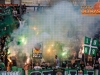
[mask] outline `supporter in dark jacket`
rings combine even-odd
[[[97,53],[94,66],[94,69],[99,69],[99,61],[98,63],[99,54]]]
[[[47,69],[52,69],[52,67],[48,61],[46,68]]]
[[[41,65],[42,70],[43,69],[46,69],[46,66],[44,61]]]
[[[84,70],[85,66],[84,62],[82,60],[80,63],[80,69],[83,70]]]

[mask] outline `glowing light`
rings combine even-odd
[[[26,40],[23,36],[21,39],[21,42],[24,44],[26,44]]]
[[[64,52],[63,51],[62,56],[65,56],[67,54]]]
[[[84,49],[83,47],[82,54],[84,53]]]
[[[11,62],[13,61],[9,58],[8,57],[9,62]]]
[[[30,62],[30,58],[28,57],[25,63],[25,64],[29,64]]]
[[[55,44],[50,45],[53,47],[54,45]]]
[[[84,44],[82,44],[82,55],[84,52]]]
[[[33,29],[36,30],[38,29],[34,26]]]
[[[9,48],[7,54],[9,55],[11,53],[10,50]]]
[[[38,35],[40,33],[38,32],[35,34]]]
[[[18,44],[23,44],[23,45],[27,44],[27,41],[25,37],[23,36],[19,38]]]
[[[49,52],[52,50],[48,49],[48,53]]]
[[[16,53],[13,51],[12,50],[9,56],[11,56],[9,57],[16,56]]]
[[[46,48],[46,46],[43,47]]]

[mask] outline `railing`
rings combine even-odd
[[[0,71],[0,75],[97,75],[97,74],[95,74],[95,70],[83,70],[83,71],[80,71],[75,69],[52,69],[52,70],[28,70],[28,74],[24,74],[23,71],[10,71],[10,72],[7,72],[7,71]],[[99,74],[98,75],[99,75]]]
[[[29,70],[28,75],[96,75],[94,70],[84,70],[82,71],[81,69],[81,71],[74,69],[56,69],[52,70]]]
[[[0,71],[0,75],[22,75],[22,72],[20,71],[9,71],[11,72],[4,71]]]
[[[50,6],[27,6],[25,7],[31,8],[32,7],[33,9],[33,11],[43,11],[44,9],[49,7]]]

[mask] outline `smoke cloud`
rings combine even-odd
[[[41,11],[37,13],[35,12],[29,12],[24,15],[23,18],[25,21],[25,23],[23,27],[18,29],[13,32],[11,36],[14,38],[13,42],[10,43],[9,46],[12,51],[12,52],[16,52],[21,51],[22,53],[26,53],[26,56],[30,56],[31,52],[32,54],[32,49],[33,49],[36,43],[42,42],[43,44],[43,51],[46,52],[50,46],[51,49],[51,44],[55,42],[59,42],[60,43],[65,45],[63,46],[66,46],[70,48],[74,48],[82,45],[84,36],[86,36],[93,37],[96,32],[96,29],[98,26],[97,27],[94,25],[100,18],[96,16],[83,16],[79,10],[74,9],[73,5],[71,3],[64,1],[59,3],[58,3],[52,7],[44,10],[43,12]],[[26,44],[20,45],[19,46],[17,42],[18,42],[20,37],[23,37],[24,39],[24,41],[22,41]],[[51,52],[51,56],[53,56],[54,55],[52,49]],[[24,59],[20,57],[19,60]],[[59,51],[57,50],[57,48],[53,50]],[[77,51],[75,48],[74,51]],[[47,47],[45,50],[46,45]]]

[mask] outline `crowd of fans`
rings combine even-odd
[[[16,10],[18,15],[19,13],[20,15],[20,9],[21,7],[21,12],[23,15],[26,11],[26,5],[25,4],[21,6],[17,5],[13,5],[12,3],[12,5],[8,5],[8,7],[5,3],[5,5],[0,6],[0,8],[4,9],[3,10],[9,7],[11,7],[13,12],[13,10]],[[1,10],[0,12],[2,12]]]
[[[78,62],[70,63],[71,64],[64,62],[62,62],[59,67],[54,66],[56,65],[51,65],[51,63],[49,62],[45,62],[39,63],[37,62],[32,65],[31,69],[38,70],[40,69],[44,70],[47,69],[51,69],[64,68],[74,69],[81,70],[87,69],[88,70],[98,69],[99,71],[99,68],[95,68],[95,66],[92,66],[88,63],[85,65],[83,61]],[[24,69],[30,69],[29,67],[31,66],[27,64],[25,66],[24,64]],[[99,65],[98,64],[98,66],[99,66]],[[26,68],[26,67],[27,67],[28,68]]]
[[[100,67],[100,53],[98,49],[96,56],[91,58],[93,58],[94,59],[90,61],[89,59],[89,61],[85,61],[81,59],[75,60],[75,58],[73,62],[73,58],[71,61],[66,61],[60,62],[59,58],[56,56],[55,55],[55,60],[53,62],[55,63],[51,64],[50,62],[43,62],[39,63],[39,62],[34,63],[36,62],[29,64],[25,64],[24,66],[24,70],[29,69],[34,69],[35,70],[44,69],[42,70],[47,69],[61,68],[79,69],[80,70],[88,69],[86,70],[95,70],[99,71]],[[0,51],[4,50],[2,48],[6,47],[5,46],[5,42],[7,38],[5,35],[4,38],[3,36],[0,40],[1,40],[0,48],[1,50]],[[100,38],[99,39],[100,41]]]
[[[52,68],[49,62],[47,63],[43,62],[40,66],[39,63],[36,63],[34,67],[35,70],[42,69],[52,69]]]
[[[17,6],[5,6],[7,5],[3,6],[0,6],[0,13],[5,13],[3,11],[7,9],[8,8],[10,8],[12,14],[11,15],[13,16],[14,20],[19,20],[16,18],[21,18],[22,15],[26,13],[26,5],[25,4],[21,6],[15,5]],[[3,15],[0,15],[0,20],[4,21],[3,20],[5,19],[5,15],[1,16]]]
[[[4,13],[4,10],[10,9],[11,10],[11,13],[10,16],[12,16],[12,18],[14,21],[17,21],[18,24],[16,24],[16,27],[19,27],[20,26],[20,22],[21,22],[21,15],[25,14],[26,11],[26,5],[25,4],[21,6],[21,9],[22,11],[21,12],[22,14],[20,14],[20,6],[6,6],[5,4],[4,6],[0,6],[0,21],[1,23],[4,23],[6,17],[8,17],[8,15],[2,15]],[[0,64],[2,63],[4,63],[5,66],[7,67],[7,65],[8,63],[7,62],[9,61],[7,60],[7,52],[8,52],[7,41],[8,41],[8,38],[11,38],[9,37],[11,35],[7,34],[6,33],[3,35],[2,36],[0,35]],[[6,27],[2,27],[2,29],[0,28],[0,31],[3,30],[3,31],[7,29],[5,29]],[[2,65],[0,65],[0,70],[2,70],[1,66],[2,67]],[[11,18],[11,17],[10,18]],[[10,41],[11,41],[11,40]],[[3,70],[4,70],[4,69]]]
[[[7,62],[7,56],[8,48],[7,43],[8,45],[8,39],[11,37],[9,35],[5,35],[5,36],[0,37],[0,70],[6,70],[6,68],[4,67],[6,67],[8,63]]]
[[[99,65],[100,65],[100,56],[97,61],[95,61],[95,63],[92,65],[88,61],[85,65],[85,62],[79,59],[78,60],[74,60],[74,61],[72,60],[71,61],[63,61],[63,62],[60,62],[58,57],[57,58],[55,57],[55,60],[53,62],[55,63],[51,64],[50,62],[41,62],[41,63],[37,62],[36,63],[32,63],[29,65],[28,64],[24,65],[24,67],[26,69],[27,66],[27,69],[34,69],[35,70],[43,69],[44,70],[44,69],[54,69],[54,68],[69,68],[69,69],[78,69],[78,70],[84,70],[84,69],[93,70],[93,69],[96,69],[99,70]],[[95,65],[97,65],[96,67]],[[97,53],[98,54],[98,53]],[[96,62],[97,62],[97,63]]]
[[[99,70],[100,68],[100,50],[99,52],[100,48],[100,44],[98,47],[98,51],[97,52],[96,57],[92,57],[92,61],[90,62],[86,60],[88,59],[86,59],[85,63],[84,60],[80,59],[77,61],[74,60],[74,62],[69,61],[71,62],[66,61],[64,62],[60,62],[58,57],[56,55],[55,58],[53,66],[50,62],[44,62],[40,63],[36,62],[38,63],[31,63],[31,69],[37,70],[41,69],[45,70],[43,69],[48,69],[61,68],[65,68],[78,69],[82,70],[86,69],[91,70],[92,69]],[[19,14],[20,16],[20,6],[15,6],[13,7],[12,5],[11,9],[12,7],[12,11],[13,19],[18,20],[18,21],[20,25],[21,21]],[[0,60],[1,58],[0,63],[3,61],[3,57],[2,57],[4,54],[4,49],[6,45],[5,42],[7,38],[7,36],[4,36],[0,38],[0,54],[1,52],[0,56]],[[23,15],[26,11],[26,5],[24,5],[26,4],[22,5],[21,10],[22,8],[22,13]],[[26,64],[24,67],[25,71],[27,69],[29,69],[30,65]],[[100,34],[96,35],[95,38],[97,38],[99,41],[99,45],[100,43]],[[8,7],[2,6],[3,10],[4,9]],[[5,18],[1,16],[0,15],[0,20],[2,18],[3,19]],[[4,65],[0,66],[1,68],[3,66],[4,68]],[[81,58],[83,57],[81,56],[80,56]],[[92,62],[92,65],[91,63]]]

